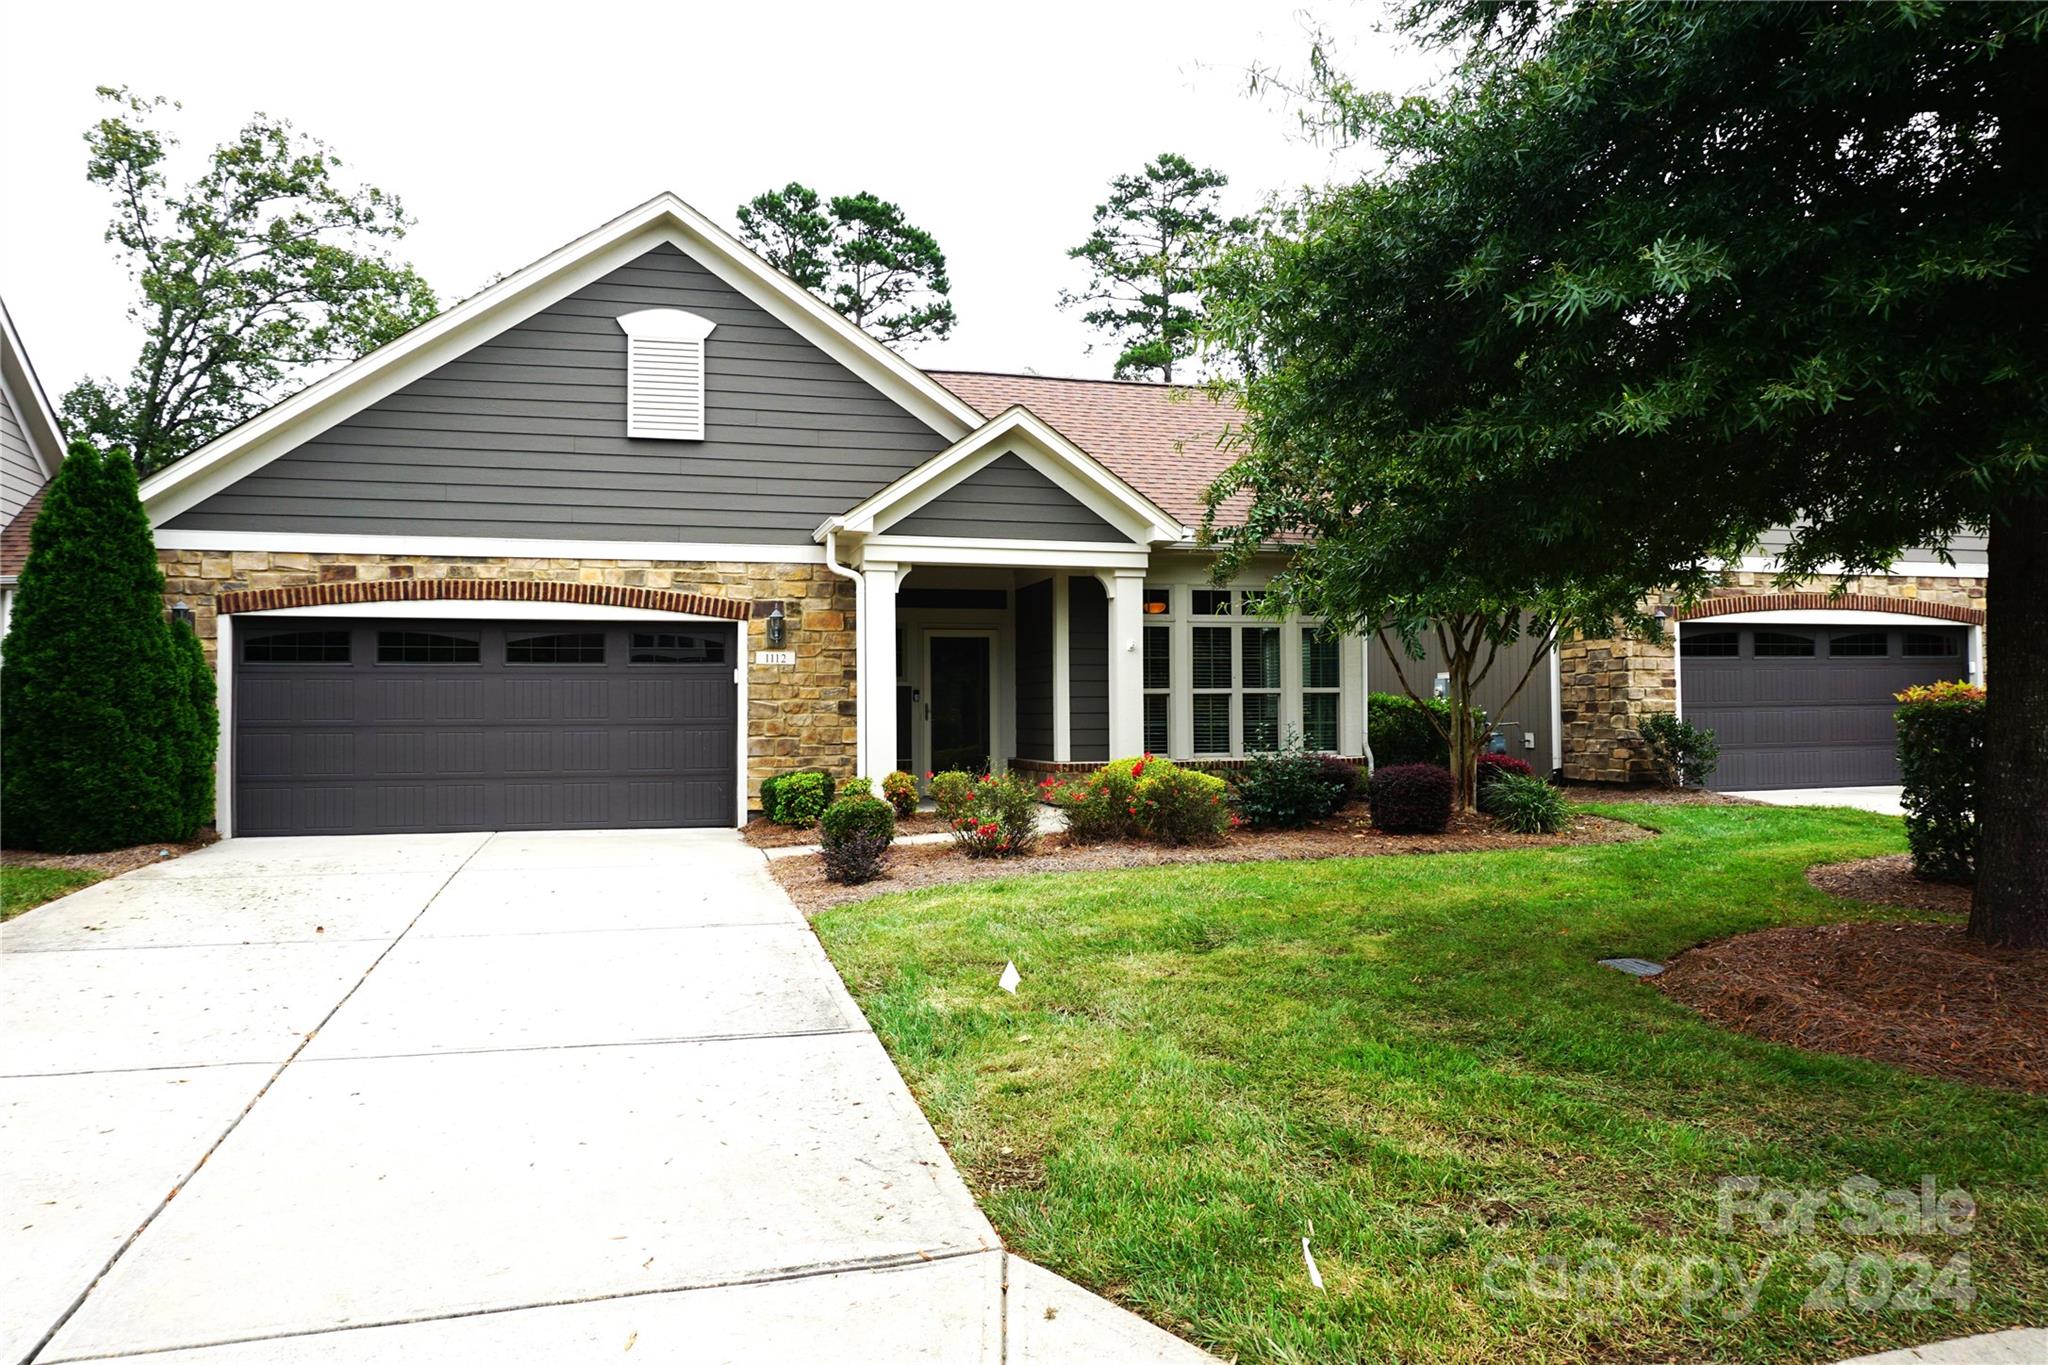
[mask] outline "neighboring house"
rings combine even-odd
[[[837,772],[1082,765],[1143,751],[1224,761],[1296,736],[1319,750],[1362,752],[1366,690],[1393,684],[1361,639],[1256,617],[1250,600],[1278,560],[1218,589],[1193,533],[1232,413],[1200,392],[1165,386],[920,370],[854,327],[674,196],[662,195],[548,256],[144,481],[171,598],[190,607],[218,666],[224,731],[219,815],[224,834],[733,824],[768,775],[815,764]],[[1614,666],[1587,653],[1560,701],[1554,667],[1506,717],[1513,743],[1543,766],[1602,770],[1659,665],[1646,653]]]
[[[42,491],[63,458],[63,437],[55,412],[43,390],[4,303],[0,299],[0,639],[4,637],[11,616],[16,581],[29,551],[29,532],[40,508]]]

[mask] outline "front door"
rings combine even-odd
[[[992,750],[993,708],[993,639],[989,634],[933,633],[927,635],[926,713],[930,767],[935,772],[954,770],[985,772],[989,770]]]

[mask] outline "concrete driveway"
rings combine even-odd
[[[622,832],[236,840],[80,892],[0,928],[0,1147],[8,1170],[0,1208],[0,1362],[129,1358],[208,1365],[249,1362],[653,1360],[1207,1360],[1192,1347],[1002,1251],[892,1065],[758,854],[728,832]]]
[[[1902,787],[1894,785],[1732,792],[1728,795],[1768,804],[1782,806],[1822,806],[1847,807],[1891,815],[1903,815]]]

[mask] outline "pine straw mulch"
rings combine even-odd
[[[202,831],[190,841],[150,843],[124,848],[90,853],[68,854],[16,849],[0,849],[0,866],[99,871],[110,877],[198,850],[218,841],[219,834],[211,828]]]
[[[1914,874],[1910,855],[1900,854],[1813,866],[1805,874],[1809,883],[1828,895],[1859,902],[1966,915],[1971,911],[1973,893],[1970,885],[1926,880]]]
[[[1866,1058],[1953,1080],[2048,1094],[2048,950],[1995,948],[1965,938],[1962,927],[1920,923],[1866,922],[1773,928],[1697,947],[1678,955],[1654,984],[1711,1020],[1744,1033],[1806,1049]]]
[[[753,816],[741,830],[742,836],[749,845],[758,848],[778,848],[819,844],[820,838],[817,826],[797,827],[780,825],[761,816]],[[920,811],[897,819],[896,832],[898,837],[946,832],[946,826],[935,813]]]
[[[1559,789],[1568,801],[1581,804],[1614,803],[1672,805],[1753,805],[1760,804],[1710,789],[1695,787],[1678,788],[1571,781],[1559,784]]]
[[[1391,835],[1374,830],[1363,807],[1357,806],[1302,830],[1232,831],[1221,844],[1172,848],[1146,843],[1075,844],[1063,833],[1045,835],[1031,854],[1013,858],[972,859],[950,843],[894,847],[883,875],[873,882],[848,887],[827,881],[818,854],[773,859],[770,869],[792,900],[809,916],[835,905],[914,888],[1050,872],[1092,871],[1168,865],[1509,850],[1617,842],[1656,837],[1643,827],[1589,815],[1575,815],[1571,827],[1557,835],[1519,835],[1505,830],[1491,817],[1474,813],[1456,815],[1447,831],[1434,835]]]

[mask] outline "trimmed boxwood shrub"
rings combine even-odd
[[[823,862],[828,879],[845,884],[857,884],[874,879],[883,869],[895,832],[895,815],[889,804],[867,793],[839,797],[820,817]]]
[[[911,816],[917,808],[919,796],[916,780],[907,772],[895,770],[885,776],[882,786],[882,796],[891,805],[898,818]]]
[[[1713,731],[1693,726],[1671,713],[1655,713],[1641,717],[1637,729],[1651,761],[1667,784],[1681,787],[1703,785],[1718,764],[1718,743]]]
[[[1145,766],[1135,785],[1134,800],[1142,830],[1147,837],[1167,846],[1219,841],[1234,819],[1228,808],[1226,785],[1222,779],[1169,764],[1156,763]]]
[[[1376,768],[1368,788],[1372,824],[1386,833],[1436,833],[1445,830],[1451,815],[1455,783],[1448,768],[1430,764],[1407,764]]]
[[[817,769],[806,769],[765,779],[761,787],[763,813],[770,820],[786,826],[807,827],[815,824],[834,798],[836,785],[828,773]]]
[[[1234,796],[1237,813],[1246,824],[1256,828],[1301,828],[1334,812],[1349,798],[1351,782],[1349,775],[1334,779],[1321,757],[1294,751],[1251,755],[1237,778]]]
[[[72,444],[50,485],[34,526],[0,670],[0,803],[7,845],[61,852],[88,852],[190,838],[211,816],[212,759],[217,733],[211,673],[172,634],[165,612],[164,585],[132,462],[121,452],[103,454],[81,440]]]
[[[1985,753],[1985,691],[1959,681],[1912,687],[1896,695],[1897,750],[1902,774],[1906,832],[1916,872],[1931,879],[1973,881],[1978,840],[1977,806]]]
[[[1402,694],[1374,693],[1368,695],[1368,738],[1377,767],[1428,764],[1449,768],[1448,743],[1431,724],[1431,714],[1448,731],[1451,708],[1448,700],[1432,698],[1421,703]],[[1474,709],[1475,721],[1484,724],[1484,713]]]
[[[1513,832],[1523,834],[1548,834],[1560,832],[1569,825],[1569,812],[1562,793],[1545,781],[1531,775],[1505,771],[1480,788],[1479,803],[1481,808]]]

